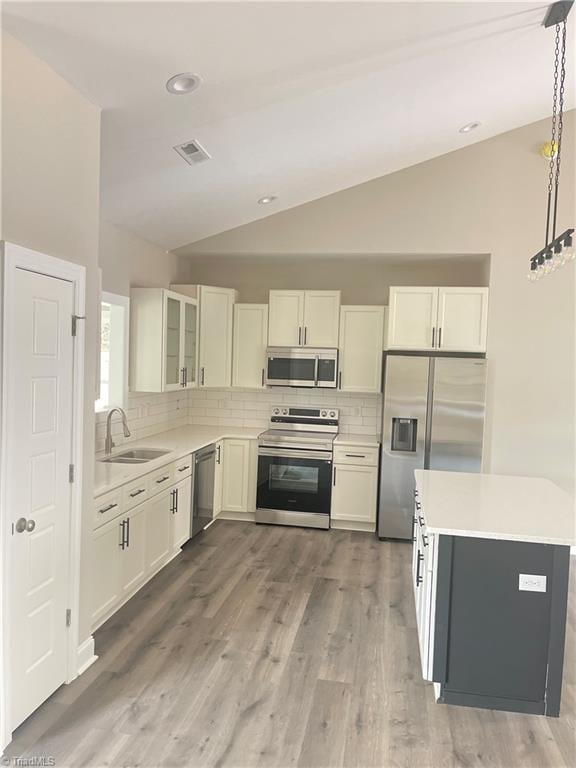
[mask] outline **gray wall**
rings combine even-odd
[[[248,293],[251,280],[258,285],[272,273],[254,268],[253,256],[265,257],[272,271],[276,258],[289,255],[352,254],[490,254],[489,377],[485,454],[487,469],[494,472],[546,476],[573,493],[575,458],[574,395],[576,261],[534,285],[526,280],[529,258],[541,245],[544,234],[544,216],[547,164],[538,154],[538,146],[549,137],[549,121],[535,123],[435,159],[269,217],[178,250],[179,255],[192,257],[190,273],[197,276],[220,274],[223,285],[236,276],[233,257],[249,256],[244,284]],[[575,111],[566,114],[562,190],[559,212],[560,231],[574,225]],[[350,296],[369,295],[363,266],[342,276],[341,288]],[[297,280],[306,285],[302,263],[297,261],[291,278],[284,263],[282,280],[288,288]],[[385,292],[384,280],[374,292]],[[327,263],[327,275],[333,263]]]

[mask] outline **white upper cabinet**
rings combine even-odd
[[[268,340],[269,346],[337,347],[340,315],[340,291],[307,291],[271,290],[269,302],[269,329]]]
[[[438,348],[447,351],[471,351],[484,352],[486,348],[488,313],[488,288],[445,287],[439,289],[438,316]]]
[[[447,288],[421,287],[390,287],[387,349],[414,350],[439,350],[457,352],[484,352],[486,348],[487,322],[488,288],[478,287],[451,287]]]
[[[381,385],[385,319],[386,308],[382,306],[342,306],[340,316],[339,353],[339,387],[342,391],[357,392],[381,392]]]
[[[434,287],[390,287],[387,349],[423,350],[435,348],[438,296],[438,289]]]
[[[131,292],[130,316],[131,320],[130,355],[130,389],[134,391],[161,392],[194,387],[197,379],[197,303],[195,299],[168,290],[155,288],[134,288]]]
[[[304,291],[276,290],[271,290],[269,296],[269,319],[268,342],[269,346],[300,346],[303,342],[304,308]]]
[[[266,361],[266,350],[268,335],[268,304],[239,304],[234,305],[233,358],[232,385],[237,387],[256,388],[262,388],[264,384]]]
[[[199,318],[198,387],[231,387],[232,373],[233,310],[238,294],[236,290],[227,288],[199,285],[186,285],[179,284],[172,286],[177,292],[198,299]]]

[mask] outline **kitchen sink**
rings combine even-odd
[[[125,451],[99,460],[103,463],[138,464],[144,463],[160,457],[169,453],[169,450],[140,448]]]

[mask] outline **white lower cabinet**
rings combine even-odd
[[[146,504],[145,516],[145,552],[146,570],[150,573],[157,571],[168,559],[171,551],[171,522],[173,498],[172,489],[165,489]]]
[[[192,478],[189,477],[179,483],[173,490],[175,497],[172,504],[171,511],[171,548],[172,552],[177,552],[190,537],[191,498],[192,490]]]
[[[378,472],[378,451],[375,447],[348,446],[335,448],[334,456],[331,510],[331,527],[374,531],[376,523]]]
[[[144,503],[134,509],[120,522],[124,524],[124,547],[120,546],[120,559],[121,597],[132,592],[146,580],[145,544],[146,510],[148,504]]]
[[[240,514],[244,515],[255,512],[257,460],[257,441],[249,439],[236,439],[230,438],[222,441],[221,458],[220,465],[217,457],[215,496],[218,500],[218,506],[215,502],[215,514],[224,513]]]
[[[91,581],[91,623],[93,627],[98,626],[111,612],[114,606],[121,600],[120,561],[122,534],[121,520],[115,519],[96,529],[93,535],[93,561],[94,577]]]

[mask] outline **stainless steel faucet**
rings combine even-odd
[[[115,444],[112,439],[111,426],[112,416],[115,411],[121,413],[124,435],[126,438],[130,437],[131,433],[128,426],[126,415],[123,409],[119,407],[114,407],[108,411],[106,423],[105,454],[110,455]]]

